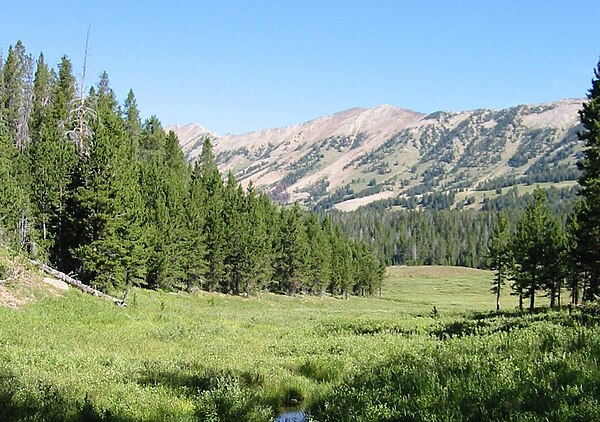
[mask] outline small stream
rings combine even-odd
[[[300,410],[287,410],[282,412],[276,417],[275,422],[306,422],[306,416],[304,412]]]

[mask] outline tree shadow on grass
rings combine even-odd
[[[145,386],[155,386],[160,385],[183,393],[190,396],[196,396],[198,392],[216,389],[225,384],[231,384],[238,383],[245,387],[257,387],[262,385],[264,381],[264,376],[258,372],[254,371],[243,371],[237,374],[229,370],[218,370],[209,368],[192,371],[188,370],[176,370],[148,369],[139,376],[136,382],[140,385]]]
[[[27,420],[40,420],[48,422],[82,422],[86,421],[95,422],[133,422],[133,419],[117,416],[108,411],[102,411],[95,409],[92,402],[86,397],[81,401],[67,399],[50,385],[42,385],[35,395],[31,392],[30,396],[25,399],[17,397],[16,393],[19,389],[19,380],[9,372],[2,372],[0,376],[0,421],[9,422]]]

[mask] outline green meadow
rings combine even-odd
[[[371,298],[284,296],[266,293],[250,298],[203,292],[188,294],[132,289],[125,308],[71,289],[67,293],[41,283],[42,276],[16,258],[1,257],[4,266],[18,266],[17,274],[0,285],[0,401],[0,420],[59,421],[96,420],[135,421],[270,421],[287,408],[302,409],[310,421],[479,420],[600,420],[600,372],[598,368],[600,337],[595,310],[546,311],[520,316],[514,311],[516,299],[507,293],[502,298],[503,313],[495,313],[495,300],[489,289],[492,272],[454,267],[390,267],[382,293]]]

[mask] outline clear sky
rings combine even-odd
[[[586,94],[600,55],[599,21],[600,0],[478,0],[262,1],[143,1],[139,0],[69,1],[20,1],[3,2],[0,8],[0,49],[5,53],[19,38],[35,58],[43,51],[47,61],[55,67],[63,53],[70,57],[80,77],[87,29],[91,25],[88,65],[90,82],[96,83],[101,72],[106,70],[119,101],[133,88],[143,118],[155,114],[164,124],[196,122],[220,134],[235,133],[299,123],[349,108],[389,104],[424,112],[500,107],[582,97]]]

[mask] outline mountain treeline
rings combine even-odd
[[[290,294],[296,293],[371,294],[380,288],[384,271],[367,244],[352,241],[327,219],[302,212],[299,207],[279,208],[251,185],[244,190],[231,173],[224,179],[216,166],[210,141],[205,142],[201,156],[193,165],[186,163],[174,132],[166,133],[155,115],[142,122],[132,90],[122,105],[117,102],[106,72],[101,75],[99,83],[84,93],[84,81],[79,88],[69,59],[64,55],[56,70],[46,63],[42,53],[35,63],[20,41],[9,48],[5,61],[0,59],[0,241],[48,262],[64,272],[77,274],[83,281],[102,290],[122,290],[134,285],[158,289],[203,289],[235,294],[250,294],[262,289]]]
[[[396,199],[389,199],[375,202],[351,212],[327,211],[327,215],[349,236],[370,243],[375,250],[379,259],[389,265],[448,265],[481,268],[490,268],[491,263],[488,252],[488,243],[491,232],[498,219],[498,215],[501,211],[512,229],[516,229],[520,218],[528,206],[534,202],[534,195],[528,192],[521,194],[516,186],[493,198],[484,198],[480,208],[441,209],[423,208],[419,210],[391,209],[397,203]],[[577,188],[560,188],[551,187],[544,190],[551,211],[557,216],[564,227],[576,201]]]

